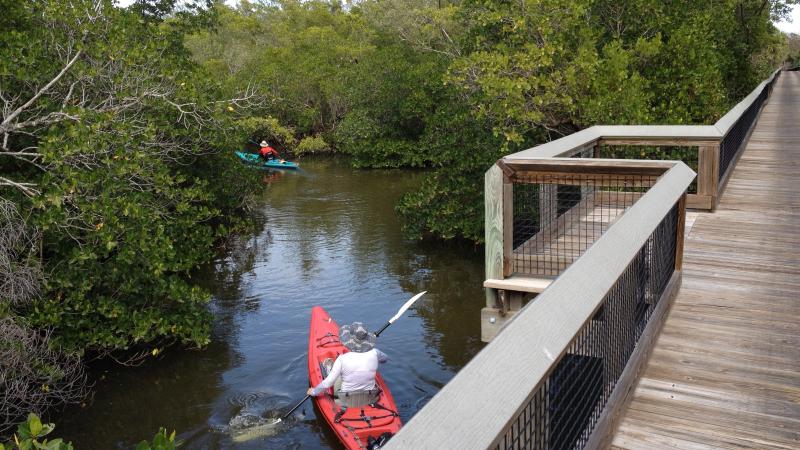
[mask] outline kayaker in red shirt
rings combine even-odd
[[[279,157],[278,152],[274,148],[270,147],[266,141],[262,141],[260,144],[261,148],[259,154],[262,158],[268,161]]]

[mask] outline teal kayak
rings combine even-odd
[[[248,153],[236,151],[236,155],[243,161],[249,164],[257,166],[261,168],[278,169],[285,169],[294,170],[299,169],[299,165],[296,163],[288,161],[276,159],[265,161],[257,154]]]

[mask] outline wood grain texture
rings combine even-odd
[[[587,159],[565,158],[531,159],[516,159],[505,159],[504,164],[513,171],[520,171],[542,173],[551,173],[558,177],[563,177],[566,173],[573,174],[633,175],[638,176],[646,175],[660,176],[674,165],[674,161],[655,161],[612,159]]]
[[[698,164],[697,195],[710,196],[716,195],[717,178],[719,159],[719,145],[700,147],[698,151]]]
[[[504,247],[503,238],[504,229],[503,218],[503,171],[495,164],[485,174],[485,270],[485,279],[503,278]],[[486,307],[495,307],[497,303],[496,292],[492,289],[486,289]]]
[[[691,209],[700,210],[712,210],[714,203],[714,197],[709,195],[687,194],[687,208]]]
[[[491,288],[522,292],[535,293],[541,293],[552,283],[553,279],[549,278],[538,278],[519,276],[512,276],[504,279],[488,279],[484,281],[484,287]]]
[[[683,285],[671,310],[631,402],[613,438],[612,449],[689,448],[800,449],[800,193],[800,72],[784,72],[778,79],[771,98],[762,111],[739,162],[730,177],[724,194],[714,214],[700,214],[687,228],[683,264]]]

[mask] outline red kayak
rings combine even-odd
[[[326,393],[312,398],[328,424],[347,449],[356,450],[374,450],[399,430],[402,425],[394,399],[379,372],[376,376],[376,382],[380,392],[376,401],[364,406],[346,408],[333,397],[333,388]],[[334,361],[339,355],[349,351],[339,340],[339,326],[322,307],[315,306],[312,310],[309,339],[308,360],[309,380],[312,387],[317,385],[324,379],[327,372],[324,366],[326,360]]]

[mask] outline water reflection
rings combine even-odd
[[[393,393],[405,422],[421,407],[480,349],[479,311],[483,303],[482,282],[482,249],[467,245],[420,244],[403,239],[393,207],[402,194],[420,185],[422,174],[411,171],[356,171],[339,161],[307,161],[302,172],[285,174],[265,181],[260,212],[264,218],[263,229],[254,235],[233,241],[225,253],[200,276],[215,296],[211,307],[215,315],[214,343],[204,351],[171,351],[159,362],[132,369],[107,368],[107,378],[99,383],[96,399],[88,408],[71,410],[58,424],[62,434],[83,449],[123,448],[150,436],[161,426],[176,430],[189,448],[339,448],[335,438],[317,418],[310,402],[298,412],[291,424],[280,432],[239,443],[231,439],[230,422],[256,420],[285,411],[303,396],[307,385],[306,352],[310,308],[322,304],[340,324],[360,320],[377,329],[414,293],[428,289],[428,295],[381,336],[378,345],[391,359],[381,370]]]

